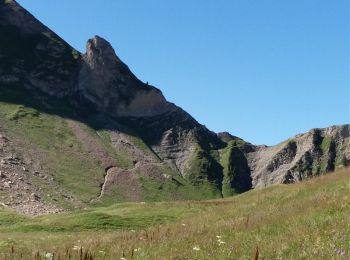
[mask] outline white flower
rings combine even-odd
[[[45,257],[46,257],[47,260],[53,260],[53,256],[55,256],[51,253],[46,253]]]
[[[186,224],[184,223],[182,223],[182,226],[186,226]]]
[[[125,257],[121,257],[120,260],[126,260],[126,258]]]
[[[134,253],[135,252],[141,251],[141,248],[138,248],[134,249]]]
[[[73,250],[80,250],[82,248],[80,246],[76,246],[76,244],[73,248]]]
[[[223,236],[217,235],[216,238],[221,239],[222,237]]]
[[[194,245],[193,250],[198,251],[200,250],[200,247],[199,246],[195,246]]]
[[[224,244],[226,243],[220,239],[216,240],[218,241],[219,245]]]

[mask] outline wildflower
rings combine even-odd
[[[223,236],[217,235],[216,238],[221,239],[222,237]]]
[[[186,226],[186,224],[184,223],[182,223],[182,226]]]
[[[198,246],[194,246],[193,249],[195,251],[199,251],[200,249],[200,247]]]
[[[129,230],[134,233],[137,231],[133,230]]]
[[[53,256],[55,256],[51,253],[46,253],[45,257],[46,257],[47,260],[53,260]]]
[[[216,240],[218,241],[219,245],[225,244],[225,242],[220,239]]]
[[[134,249],[134,253],[135,252],[141,251],[141,248],[138,248]]]
[[[80,250],[82,248],[80,246],[76,246],[76,244],[73,248],[73,250]]]
[[[121,257],[120,260],[126,260],[126,258],[125,257]]]

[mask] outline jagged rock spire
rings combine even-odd
[[[108,112],[116,116],[152,116],[163,113],[171,109],[172,105],[167,102],[163,96],[160,90],[141,82],[120,59],[116,54],[113,48],[109,42],[98,36],[88,40],[86,47],[86,52],[83,56],[83,63],[79,78],[79,90],[83,93],[85,97],[96,105],[98,109]]]
[[[112,68],[116,66],[121,65],[122,63],[118,56],[116,54],[113,48],[110,43],[101,37],[99,36],[95,36],[87,41],[86,48],[86,61],[87,61],[92,65],[106,66],[107,67]],[[126,65],[123,64],[125,67]]]

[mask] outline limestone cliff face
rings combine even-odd
[[[263,146],[256,146],[253,151],[246,154],[251,172],[253,187],[262,187],[274,184],[298,182],[310,176],[318,175],[333,171],[339,168],[349,166],[350,164],[350,125],[345,125],[319,129],[314,129],[304,134],[300,134],[278,145],[269,147]]]
[[[114,116],[152,116],[166,112],[173,107],[166,101],[161,92],[157,89],[141,82],[135,76],[123,62],[119,58],[115,53],[111,45],[105,40],[98,36],[96,36],[87,42],[86,52],[83,56],[83,62],[79,74],[78,87],[78,91],[82,93],[84,97],[96,105],[99,110],[109,113]]]
[[[190,115],[179,107],[173,106],[173,109],[157,116],[147,117],[125,117],[120,119],[127,125],[128,125],[137,131],[140,136],[145,140],[161,159],[168,163],[175,170],[183,176],[188,176],[192,174],[185,169],[189,169],[190,157],[195,153],[196,149],[213,150],[221,148],[225,145],[217,136],[216,134],[210,131],[204,126],[200,124]]]

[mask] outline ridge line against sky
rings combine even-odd
[[[250,0],[226,0],[218,1],[180,0],[166,3],[160,0],[139,1],[133,0],[127,1],[115,0],[95,1],[68,0],[54,1],[39,0],[33,1],[17,0],[20,4],[47,26],[80,51],[84,52],[87,39],[95,35],[99,35],[107,39],[115,49],[117,54],[131,69],[140,80],[151,84],[162,90],[167,99],[183,108],[209,129],[217,132],[227,131],[252,143],[273,145],[312,128],[349,123],[350,119],[349,94],[349,2],[345,0],[332,1],[324,0],[289,0],[285,1],[269,0],[254,1]]]

